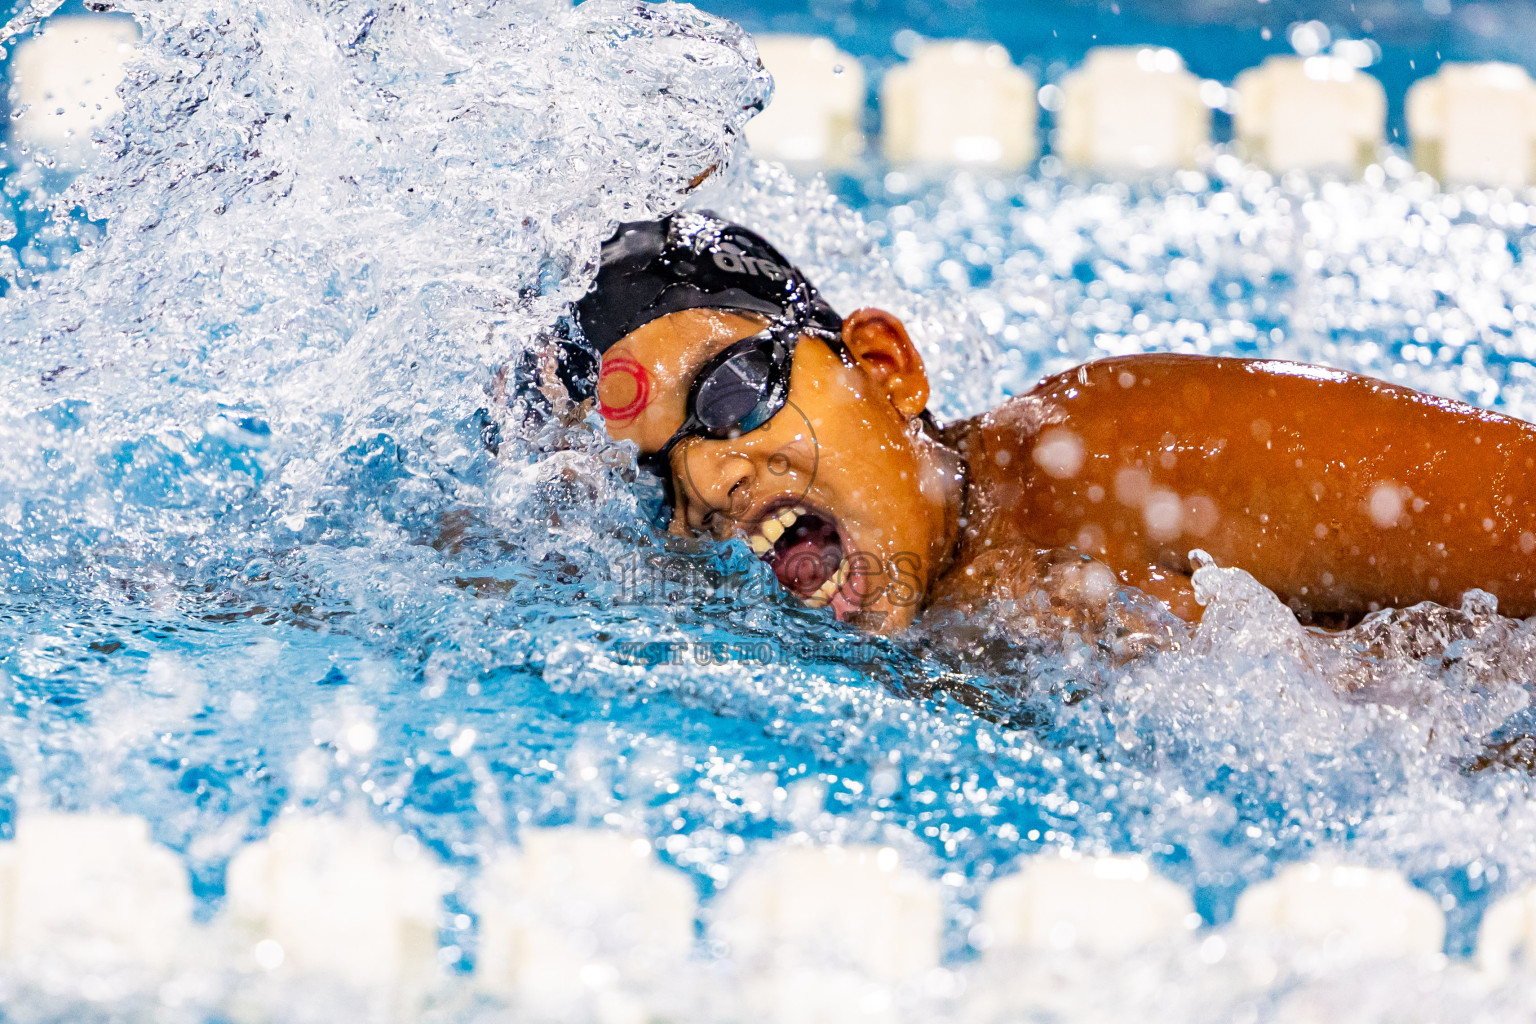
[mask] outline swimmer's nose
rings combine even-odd
[[[688,527],[695,531],[710,529],[723,535],[731,521],[744,518],[751,509],[753,497],[753,463],[726,444],[705,442],[685,445],[672,459],[674,489],[680,499],[679,505]]]

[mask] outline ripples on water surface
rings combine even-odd
[[[1054,651],[987,632],[861,641],[829,618],[778,599],[744,544],[666,552],[653,528],[655,498],[593,417],[562,423],[530,380],[613,222],[670,210],[691,178],[731,156],[741,123],[769,87],[743,34],[690,8],[588,3],[126,2],[147,42],[96,174],[80,179],[59,210],[106,225],[56,272],[9,271],[0,429],[4,809],[109,807],[143,815],[192,868],[205,914],[220,905],[226,860],[285,807],[368,808],[413,833],[471,880],[480,858],[524,824],[608,824],[648,837],[709,896],[763,840],[797,834],[888,843],[949,884],[949,955],[966,960],[976,893],[1022,853],[1054,847],[1146,853],[1218,923],[1244,886],[1320,849],[1406,872],[1448,911],[1451,954],[1466,950],[1488,898],[1536,877],[1532,782],[1522,771],[1470,771],[1492,744],[1522,735],[1536,637],[1483,607],[1386,615],[1349,643],[1314,637],[1241,573],[1203,570],[1207,617],[1188,649],[1115,668],[1091,650]],[[872,175],[830,187],[739,158],[694,200],[757,225],[801,260],[839,308],[881,303],[908,317],[936,373],[942,415],[970,414],[1078,360],[1144,350],[1255,354],[1321,361],[1536,418],[1535,206],[1504,193],[1440,191],[1395,160],[1356,185],[1272,179],[1221,156],[1203,173],[1132,186],[1088,183],[1045,168],[1019,180]],[[1188,963],[1154,966],[1171,1020],[1223,1003]],[[772,659],[669,663],[637,642],[771,643]],[[1361,982],[1372,1006],[1418,1005],[1385,967]],[[443,922],[450,968],[468,967],[475,943],[466,917]],[[73,1014],[32,995],[5,1008],[17,1020]]]

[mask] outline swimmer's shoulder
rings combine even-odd
[[[1307,411],[1337,419],[1362,414],[1373,404],[1441,406],[1459,404],[1344,371],[1287,361],[1175,353],[1148,353],[1103,358],[1043,378],[1029,392],[1010,398],[992,410],[944,427],[939,439],[957,450],[973,465],[998,466],[1014,476],[1029,464],[1013,462],[1053,427],[1071,431],[1078,440],[1105,452],[1161,438],[1171,430],[1179,434],[1261,416],[1305,416]],[[1465,411],[1478,417],[1486,414],[1467,406]]]
[[[999,444],[1013,444],[1032,438],[1052,426],[1063,425],[1092,408],[1107,403],[1121,406],[1128,400],[1154,400],[1154,396],[1165,395],[1170,378],[1192,379],[1240,372],[1247,360],[1180,354],[1139,354],[1093,361],[1041,379],[1029,392],[1013,397],[979,415],[944,426],[939,439],[960,451],[981,454]]]
[[[1014,436],[1033,435],[1054,424],[1102,416],[1118,417],[1137,409],[1160,415],[1200,414],[1222,408],[1239,411],[1268,405],[1283,410],[1314,406],[1337,413],[1395,406],[1407,413],[1410,406],[1422,415],[1450,413],[1485,422],[1510,421],[1509,417],[1463,403],[1339,369],[1286,360],[1177,353],[1146,353],[1103,358],[1044,378],[1027,393],[1010,399],[993,410],[950,428],[956,437],[990,429]]]
[[[1249,419],[1258,414],[1285,420],[1323,420],[1340,426],[1358,423],[1446,423],[1448,417],[1468,425],[1524,434],[1533,429],[1530,423],[1494,411],[1345,370],[1288,360],[1154,352],[1102,359],[1044,379],[1027,395],[1064,417],[1141,415],[1194,422],[1226,418]]]

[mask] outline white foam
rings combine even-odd
[[[759,851],[712,906],[710,935],[723,941],[743,980],[741,998],[755,1016],[782,1024],[804,1021],[832,1024],[839,1020],[890,1021],[904,1018],[900,1011],[912,988],[938,967],[943,905],[937,884],[902,864],[899,854],[889,847],[776,845]]]
[[[56,159],[78,163],[90,154],[92,134],[123,108],[117,91],[125,76],[124,66],[137,53],[138,27],[129,18],[101,16],[50,17],[38,33],[18,44],[10,60],[11,103],[16,112],[11,121],[12,138],[28,146],[40,147]]]
[[[1418,80],[1410,87],[1406,99],[1406,112],[1414,161],[1418,167],[1449,183],[1491,186],[1522,187],[1536,181],[1536,84],[1524,68],[1512,64],[1447,62],[1435,74]]]
[[[1362,856],[1426,877],[1483,859],[1516,885],[1533,870],[1528,789],[1518,776],[1460,771],[1492,729],[1527,700],[1529,636],[1486,615],[1421,609],[1372,626],[1367,651],[1345,656],[1240,574],[1201,574],[1208,621],[1180,651],[1108,667],[1089,650],[1046,655],[981,623],[871,646],[870,668],[792,656],[792,664],[615,665],[612,640],[769,638],[847,654],[854,639],[780,605],[614,607],[605,571],[649,535],[618,456],[590,423],[503,421],[504,457],[491,467],[463,419],[485,404],[493,375],[579,292],[609,220],[669,208],[692,178],[724,159],[753,92],[750,46],[686,7],[555,3],[508,8],[417,3],[359,6],[181,4],[148,37],[153,65],[117,128],[125,155],[79,192],[107,221],[100,244],[0,309],[12,346],[3,383],[0,528],[16,587],[38,597],[13,634],[16,708],[6,746],[24,778],[151,800],[200,849],[241,833],[281,786],[318,800],[359,786],[462,850],[515,814],[609,809],[726,891],[757,835],[798,828],[821,840],[907,827],[939,854],[987,867],[1026,847],[1079,840],[1178,852],[1180,879],[1223,896],[1276,858],[1347,833]],[[918,313],[946,416],[1029,386],[1039,370],[1114,352],[1168,349],[1308,357],[1530,412],[1529,211],[1522,197],[1442,194],[1394,160],[1360,183],[1290,184],[1218,155],[1206,169],[1135,187],[1056,176],[961,175],[928,192],[902,169],[888,177],[899,207],[865,225],[825,191],[757,166],[713,178],[758,224],[789,225],[795,253],[840,302],[897,300]],[[1155,1004],[1173,1019],[1253,1016],[1205,960],[1153,944],[1104,967],[1085,951],[1065,952],[1087,966],[1065,992],[1084,1015],[1127,1020]],[[209,692],[171,696],[175,714],[137,716],[113,759],[91,758],[80,715],[102,726],[103,690],[139,684],[144,652],[181,658]],[[1427,999],[1379,964],[1349,979],[1275,957],[1256,987],[1324,981],[1340,1020]],[[864,967],[786,966],[814,1006],[915,1007]],[[1046,725],[1038,731],[979,720],[951,701],[916,702],[884,692],[877,680],[950,680]],[[742,1000],[734,964],[718,963],[712,981],[675,980],[684,998]],[[279,941],[241,946],[247,984],[292,968]],[[459,549],[423,543],[466,511],[490,522]],[[491,563],[517,582],[510,598],[454,585]],[[303,702],[343,691],[377,711],[354,721]],[[567,754],[570,729],[589,728],[591,786]],[[1240,946],[1226,931],[1191,943],[1224,966]],[[120,657],[84,645],[142,621]],[[222,668],[255,697],[229,716]],[[830,794],[794,780],[796,760],[827,777]],[[529,699],[507,706],[478,695],[481,682]],[[266,770],[217,777],[256,749]],[[83,708],[36,700],[75,685]],[[1043,816],[1058,833],[1018,834]],[[191,73],[208,100],[185,103]]]
[[[1146,47],[1100,47],[1090,50],[1082,67],[1062,79],[1063,99],[1055,150],[1069,164],[1109,171],[1141,171],[1194,167],[1210,141],[1210,109],[1201,94],[1201,81],[1185,69],[1182,58],[1171,49]]]
[[[242,967],[329,976],[363,989],[406,992],[428,983],[435,975],[442,897],[447,881],[441,869],[415,839],[360,819],[293,815],[280,819],[267,837],[242,849],[230,862],[227,875],[227,919],[243,940]]]
[[[383,430],[400,439],[433,435],[486,405],[489,381],[586,291],[600,243],[616,220],[658,215],[679,205],[693,181],[726,165],[768,84],[750,42],[735,27],[683,5],[638,7],[613,0],[570,5],[532,0],[493,13],[415,3],[384,16],[318,10],[282,0],[233,9],[217,0],[199,0],[148,42],[146,75],[126,94],[107,177],[78,179],[76,200],[106,224],[88,253],[29,289],[12,289],[0,309],[6,332],[40,339],[5,376],[1,456],[18,492],[62,493],[24,452],[38,437],[27,415],[62,401],[86,401],[98,423],[153,423],[158,435],[194,447],[208,435],[240,437],[228,399],[271,429],[268,453],[293,505],[257,518],[254,531],[208,543],[279,549],[312,521],[327,479],[355,480],[344,453]],[[86,517],[120,535],[159,537],[172,516],[138,502],[84,502],[66,522]],[[64,390],[44,386],[32,359],[75,368]],[[77,304],[92,311],[78,329],[43,325]],[[203,25],[220,25],[217,44],[197,37]],[[153,251],[153,274],[141,275],[140,251]],[[217,101],[188,102],[197,88],[215,91]],[[70,465],[94,465],[83,451]]]
[[[1234,127],[1246,156],[1272,171],[1331,170],[1357,174],[1377,160],[1377,151],[1382,142],[1386,112],[1386,95],[1379,81],[1340,58],[1319,55],[1306,58],[1271,56],[1260,67],[1243,71],[1234,82],[1239,104]]]
[[[1136,858],[1057,857],[1046,855],[1026,859],[1017,872],[991,882],[982,900],[982,923],[987,929],[987,949],[1027,948],[1059,949],[1077,946],[1100,952],[1123,953],[1161,938],[1185,935],[1198,920],[1188,893],[1181,887],[1152,873],[1144,860]]]
[[[1270,880],[1250,887],[1239,898],[1233,920],[1235,927],[1256,932],[1272,932],[1314,943],[1327,943],[1330,949],[1359,957],[1430,956],[1440,953],[1445,939],[1445,918],[1429,893],[1416,889],[1397,871],[1319,863],[1289,865]]]
[[[1038,114],[1033,77],[1013,63],[1003,46],[965,41],[926,42],[908,63],[889,69],[881,84],[882,144],[885,157],[891,161],[976,166],[1005,170],[1022,168],[1039,152],[1035,133]]]
[[[938,884],[902,864],[897,851],[889,847],[780,845],[760,851],[716,900],[711,913],[711,934],[725,942],[733,959],[754,981],[751,998],[780,1019],[791,1018],[810,1004],[890,1006],[890,989],[915,981],[939,965],[942,905]]]
[[[774,80],[773,96],[768,106],[747,124],[746,135],[754,154],[763,158],[832,167],[849,165],[864,149],[862,123],[866,94],[864,71],[857,58],[839,50],[829,38],[811,36],[760,34],[754,38],[762,61]]]
[[[498,853],[480,875],[474,905],[479,918],[479,944],[475,973],[477,985],[542,1013],[568,1014],[581,1004],[643,1006],[632,992],[673,979],[692,951],[697,902],[692,884],[680,873],[657,862],[648,841],[611,832],[564,828],[521,830],[518,849]]]
[[[1515,971],[1536,967],[1536,885],[1527,885],[1521,889],[1503,896],[1486,909],[1479,928],[1476,955],[1478,964],[1490,977],[1502,981]]]
[[[150,840],[147,823],[142,818],[99,812],[76,814],[32,812],[18,816],[14,842],[0,844],[0,950],[10,959],[56,958],[84,970],[131,966],[164,972],[177,962],[190,936],[192,899],[187,871],[177,855]]]

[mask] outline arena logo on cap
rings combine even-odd
[[[717,267],[729,273],[740,274],[744,273],[753,276],[762,276],[774,281],[786,280],[789,276],[783,268],[769,260],[748,255],[736,245],[724,242],[713,254],[713,259]]]

